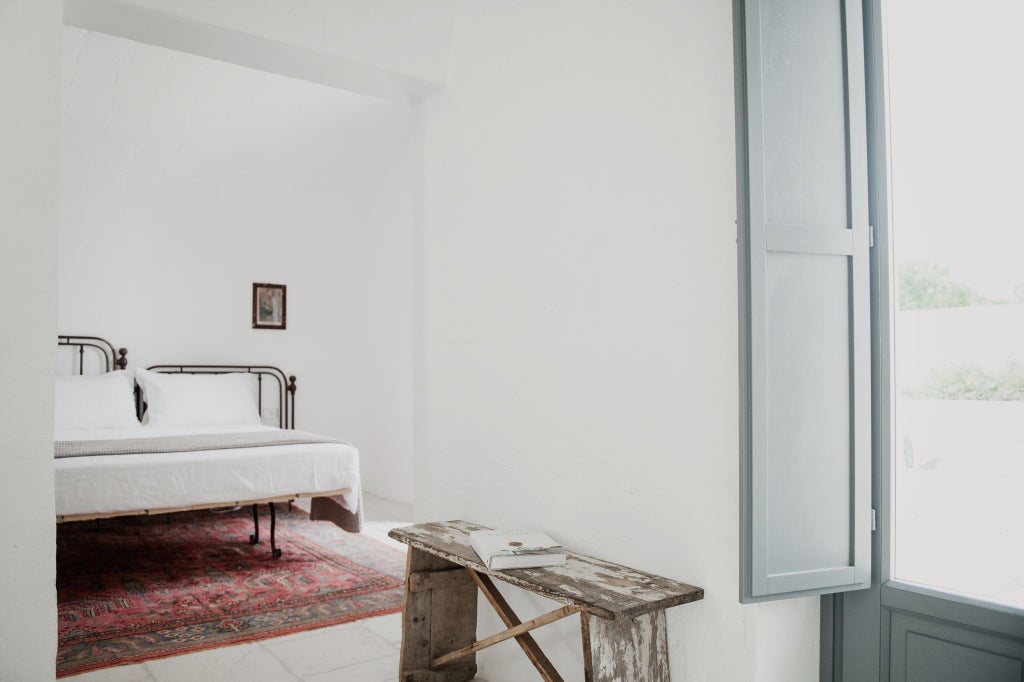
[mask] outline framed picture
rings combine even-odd
[[[286,286],[278,284],[254,283],[253,288],[252,317],[252,327],[260,329],[286,329]]]

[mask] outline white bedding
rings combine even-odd
[[[252,500],[296,494],[350,490],[344,497],[346,505],[354,514],[358,511],[360,485],[358,451],[350,444],[318,443],[176,453],[92,456],[55,459],[56,515],[99,514],[154,509],[164,509]],[[54,440],[81,440],[152,437],[174,435],[245,432],[275,430],[271,426],[247,425],[192,427],[159,427],[140,425],[122,429],[58,430]]]

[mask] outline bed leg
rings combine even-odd
[[[252,504],[252,511],[254,526],[254,534],[250,534],[249,538],[250,544],[257,544],[259,541],[259,531],[258,508],[258,504]]]
[[[275,505],[273,502],[269,502],[271,520],[270,535],[271,553],[273,558],[280,558],[282,551],[276,547],[275,541],[276,519],[276,514]]]

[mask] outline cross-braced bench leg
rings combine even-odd
[[[468,568],[471,577],[495,610],[507,628],[512,628],[522,623],[495,586],[489,576],[480,574]],[[534,665],[545,682],[562,682],[562,678],[532,636],[527,632],[514,638]]]
[[[476,636],[477,606],[477,588],[467,573],[459,566],[426,552],[411,547],[408,554],[403,615],[403,637],[399,679],[405,682],[461,682],[474,679],[477,669],[475,655],[471,654],[438,669],[433,669],[430,664],[435,658],[472,644]]]
[[[459,682],[472,679],[476,670],[475,656],[477,652],[496,644],[514,638],[546,682],[562,682],[562,678],[529,632],[537,628],[578,613],[581,607],[568,605],[525,622],[521,621],[487,575],[457,565],[411,547],[407,566],[406,597],[403,612],[403,643],[400,679],[406,682]],[[476,587],[482,591],[508,629],[475,642],[476,616]]]

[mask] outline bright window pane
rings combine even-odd
[[[1024,609],[1024,248],[1024,100],[1019,87],[1024,62],[1018,34],[1024,20],[1020,2],[984,0],[970,4],[970,20],[965,20],[964,5],[926,0],[892,0],[887,7],[890,91],[894,260],[898,283],[895,322],[895,411],[893,577]]]

